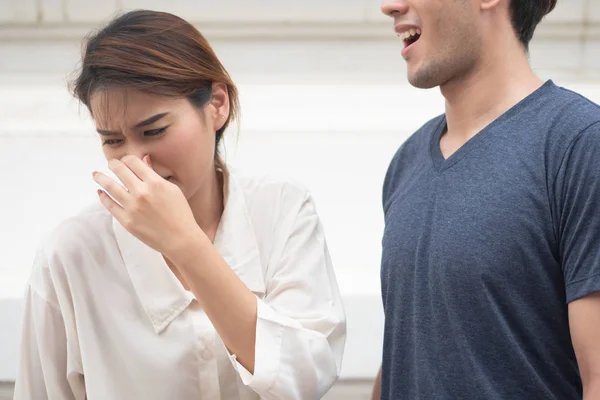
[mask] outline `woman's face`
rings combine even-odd
[[[225,85],[213,84],[213,98],[201,109],[195,108],[186,98],[176,99],[148,94],[134,90],[116,89],[97,92],[91,97],[90,106],[102,144],[103,151],[107,160],[120,159],[126,155],[134,155],[141,158],[149,154],[154,171],[162,177],[179,186],[188,200],[198,192],[214,175],[215,134],[225,123],[229,110],[227,90]]]

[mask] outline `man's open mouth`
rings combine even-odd
[[[404,32],[398,35],[403,42],[405,48],[413,44],[417,41],[418,41],[421,35],[421,30],[419,29],[411,29],[409,30]]]

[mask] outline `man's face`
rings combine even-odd
[[[480,24],[480,0],[383,0],[381,9],[383,13],[393,18],[394,30],[400,39],[401,53],[407,64],[409,82],[414,86],[420,88],[430,88],[442,85],[451,80],[469,72],[474,66],[481,51],[482,43]]]

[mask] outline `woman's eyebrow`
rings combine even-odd
[[[145,126],[150,125],[164,117],[170,113],[167,112],[163,113],[157,114],[146,119],[136,124],[134,128],[140,128]]]
[[[138,123],[134,126],[134,129],[140,128],[145,126],[150,125],[155,122],[168,115],[169,113],[170,112],[167,112],[163,113],[157,114],[146,119]],[[117,135],[120,133],[114,131],[97,129],[97,131],[100,135],[107,136],[112,136]]]

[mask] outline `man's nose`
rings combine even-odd
[[[381,5],[381,9],[382,13],[388,16],[392,17],[396,14],[403,15],[407,13],[409,8],[407,0],[383,0]]]

